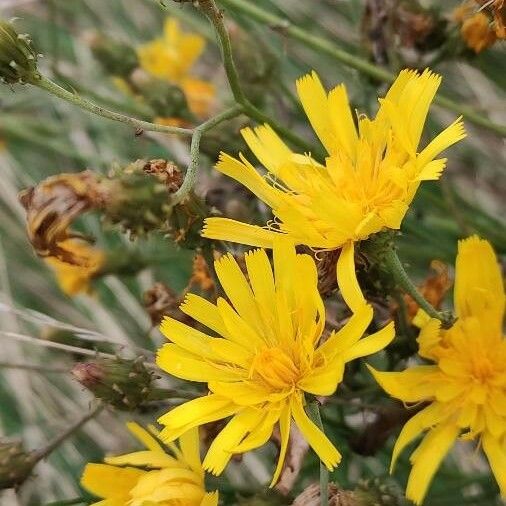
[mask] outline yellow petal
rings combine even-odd
[[[483,449],[486,455],[493,473],[499,486],[502,498],[506,498],[506,450],[504,444],[501,444],[501,441],[493,437],[489,434],[485,433],[482,438]]]
[[[170,374],[179,378],[191,381],[206,382],[215,380],[220,381],[239,379],[244,378],[246,374],[243,370],[235,367],[224,365],[222,366],[206,360],[200,356],[188,353],[182,348],[174,344],[166,344],[158,351],[156,362],[159,367]]]
[[[206,299],[197,295],[191,293],[186,295],[184,300],[180,307],[181,311],[188,315],[200,323],[201,323],[221,336],[226,336],[227,331],[218,309],[216,306]],[[164,329],[159,329],[165,334]]]
[[[201,235],[206,238],[231,242],[265,248],[272,248],[273,242],[279,233],[258,226],[244,223],[228,218],[205,218],[204,225]]]
[[[222,152],[220,155],[219,160],[215,168],[220,172],[236,180],[247,188],[260,199],[271,208],[275,208],[278,201],[278,191],[269,185],[266,181],[244,157],[240,154],[241,160],[236,159],[227,154]]]
[[[275,485],[278,480],[284,464],[286,456],[290,434],[291,412],[289,403],[285,403],[281,411],[279,422],[280,442],[280,448],[278,460],[273,476],[272,480],[269,486],[271,488]]]
[[[219,495],[217,491],[210,493],[206,493],[201,503],[200,502],[200,506],[218,506]]]
[[[430,380],[438,370],[437,366],[431,366],[427,365],[412,367],[401,372],[381,372],[376,370],[367,364],[367,367],[381,387],[390,395],[405,402],[416,402],[433,398],[434,394],[434,385]]]
[[[275,286],[273,272],[269,260],[265,251],[259,248],[258,250],[250,251],[245,254],[245,259],[248,275],[255,298],[261,309],[260,312],[263,313],[274,307],[275,301]]]
[[[142,470],[131,468],[121,468],[105,464],[87,464],[81,478],[81,484],[86,490],[95,495],[102,498],[124,498],[125,504],[129,498],[129,491],[136,485],[138,481],[146,472]]]
[[[163,448],[155,437],[149,432],[136,422],[127,422],[126,426],[130,432],[134,435],[136,439],[142,443],[146,448],[154,452],[166,453]]]
[[[350,309],[355,312],[362,308],[366,302],[359,285],[356,275],[354,255],[354,242],[347,242],[342,249],[337,264],[337,279],[341,294],[344,300]]]
[[[330,362],[326,362],[325,365],[320,368],[313,369],[310,374],[298,382],[297,386],[306,392],[316,395],[327,396],[333,394],[337,388],[337,386],[342,379],[344,371],[344,360],[338,355]]]
[[[254,299],[252,290],[243,273],[233,256],[229,254],[222,256],[219,260],[215,261],[215,270],[221,285],[228,298],[241,318],[253,329],[257,330],[260,318],[257,306]],[[223,313],[219,305],[220,312],[223,318]]]
[[[426,429],[439,423],[442,418],[442,413],[439,404],[433,403],[416,414],[410,419],[406,423],[400,433],[395,443],[393,450],[390,468],[390,473],[392,473],[398,457],[405,447],[409,444]]]
[[[264,415],[261,409],[246,408],[235,415],[214,439],[203,462],[203,468],[215,475],[221,474],[233,455],[232,450],[245,438],[247,434],[255,430]]]
[[[362,357],[373,354],[385,348],[395,338],[395,327],[392,321],[380,330],[366,337],[361,339],[346,352],[344,353],[342,357],[344,361],[348,362],[356,358]]]
[[[156,468],[173,467],[181,467],[177,460],[165,453],[161,453],[153,451],[139,451],[128,454],[112,457],[105,457],[104,462],[111,465],[120,466],[128,465],[138,467]]]
[[[341,460],[341,456],[339,452],[321,430],[310,420],[305,411],[302,404],[302,396],[299,396],[291,401],[292,416],[300,431],[323,463],[331,472]]]
[[[210,343],[212,342],[213,338],[175,319],[168,316],[165,316],[160,326],[160,330],[162,334],[179,347],[193,354],[204,357],[210,357],[211,355]]]
[[[411,458],[413,467],[410,473],[406,489],[406,497],[412,500],[418,505],[422,503],[434,475],[441,462],[454,443],[459,433],[459,428],[454,424],[445,424],[431,430],[413,454]]]
[[[233,382],[217,381],[209,382],[209,389],[214,393],[230,399],[235,403],[241,406],[249,406],[263,402],[268,400],[270,393],[269,391],[257,383],[248,381]]]
[[[354,159],[357,147],[358,137],[355,125],[353,119],[345,86],[341,84],[335,88],[329,93],[328,100],[328,114],[334,130],[337,142],[339,143],[339,148],[345,152],[351,159]]]
[[[203,470],[200,457],[200,446],[199,431],[197,427],[194,427],[179,437],[179,444],[184,460],[193,471],[199,475],[203,475]]]
[[[241,443],[232,449],[233,453],[242,453],[250,451],[263,445],[269,440],[272,434],[275,423],[279,420],[281,412],[277,409],[274,409],[270,407],[266,414],[264,414],[263,418],[255,429],[243,439]]]
[[[304,76],[297,80],[296,86],[299,97],[305,112],[316,134],[326,149],[329,154],[334,153],[337,147],[330,118],[327,94],[317,74],[313,72]]]
[[[365,304],[357,310],[340,330],[332,333],[328,339],[317,350],[322,353],[330,360],[336,355],[346,353],[362,336],[371,322],[373,315],[373,309],[369,304]]]
[[[475,235],[459,242],[455,271],[454,302],[457,314],[461,319],[468,316],[483,317],[486,310],[491,311],[495,323],[500,326],[502,322],[504,313],[505,297],[503,282],[500,269],[493,249],[489,242],[481,239]]]
[[[241,133],[248,146],[262,164],[274,175],[278,175],[280,166],[292,157],[292,152],[269,125],[264,125],[256,128],[254,130],[248,127],[241,130]]]
[[[207,423],[225,418],[233,414],[237,411],[238,407],[227,398],[212,394],[195,399],[178,406],[167,413],[158,418],[159,423],[166,426],[161,433],[161,438],[165,441],[172,441],[192,428]]]
[[[461,116],[433,139],[420,153],[417,158],[417,165],[422,168],[431,161],[439,154],[450,146],[466,137],[462,116]]]

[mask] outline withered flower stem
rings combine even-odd
[[[103,403],[98,403],[91,411],[76,421],[68,427],[61,433],[54,438],[47,446],[34,452],[34,460],[37,462],[47,457],[69,437],[82,427],[86,423],[100,413],[104,407]]]

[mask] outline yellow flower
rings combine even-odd
[[[207,115],[215,95],[215,88],[211,83],[191,77],[190,70],[205,48],[205,39],[198,34],[182,32],[178,20],[174,18],[166,18],[163,37],[138,47],[138,55],[141,68],[155,77],[165,80],[173,84],[180,86],[185,94],[189,107],[194,114],[200,117]]]
[[[66,262],[54,256],[45,257],[45,261],[54,271],[56,278],[61,289],[67,295],[72,296],[82,292],[89,292],[91,279],[99,272],[103,265],[105,260],[105,254],[100,250],[92,247],[85,241],[80,240],[76,238],[69,238],[57,244],[64,251],[73,257],[73,263]]]
[[[216,305],[194,294],[188,294],[181,307],[182,311],[211,330],[218,337],[212,337],[167,316],[160,329],[171,342],[159,350],[157,364],[167,372],[182,379],[207,383],[211,393],[178,406],[158,419],[165,427],[161,432],[162,439],[170,441],[191,428],[206,423],[232,417],[212,443],[203,464],[205,469],[217,475],[222,472],[234,453],[242,453],[259,447],[268,441],[275,425],[279,424],[281,449],[272,484],[277,481],[285,458],[292,419],[325,465],[332,470],[340,460],[340,454],[326,436],[308,417],[305,411],[305,393],[324,396],[333,394],[342,378],[345,362],[374,353],[386,346],[394,336],[393,323],[378,332],[361,339],[372,318],[372,307],[364,303],[341,330],[331,333],[325,342],[320,341],[325,325],[325,309],[317,288],[317,274],[314,262],[310,256],[296,253],[293,245],[287,239],[278,239],[274,245],[274,270],[270,265],[266,252],[261,249],[248,252],[245,256],[247,279],[232,256],[227,254],[215,262],[215,270],[228,300],[219,297]]]
[[[85,468],[81,481],[82,486],[93,494],[104,499],[93,504],[97,506],[178,506],[218,506],[218,492],[206,493],[204,485],[204,473],[200,460],[198,430],[192,429],[180,437],[178,446],[172,442],[167,449],[163,448],[155,437],[136,423],[131,422],[126,425],[134,435],[147,449],[120,456],[105,458],[105,464],[88,464]]]
[[[431,480],[443,458],[459,436],[465,439],[479,439],[498,482],[502,495],[506,497],[506,339],[502,334],[505,300],[505,294],[499,266],[492,248],[488,242],[474,236],[460,242],[456,265],[454,300],[455,310],[458,319],[450,330],[441,330],[439,321],[420,314],[417,321],[424,322],[418,341],[420,357],[434,361],[434,365],[419,365],[400,372],[379,372],[370,368],[376,379],[389,394],[408,403],[430,403],[406,423],[397,440],[393,451],[392,469],[400,452],[422,432],[429,431],[411,457],[412,467],[407,486],[407,496],[418,504],[422,502]]]
[[[321,249],[354,249],[352,244],[386,228],[398,229],[421,181],[439,179],[447,159],[435,159],[439,153],[465,136],[463,125],[460,118],[438,135],[419,153],[418,146],[429,108],[442,79],[428,70],[421,74],[411,70],[404,70],[399,75],[385,97],[380,100],[380,108],[374,120],[359,114],[357,131],[344,85],[338,86],[327,94],[315,72],[296,81],[298,93],[311,125],[329,154],[323,166],[308,155],[294,154],[269,126],[242,129],[242,134],[247,144],[267,170],[267,175],[263,178],[241,153],[238,160],[222,152],[217,170],[241,182],[272,209],[275,219],[264,228],[238,222],[225,218],[208,218],[202,236],[263,247],[272,247],[272,242],[277,233],[288,234],[295,243]],[[350,273],[354,273],[352,252],[349,256],[352,265],[342,263]]]

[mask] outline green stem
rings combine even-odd
[[[46,77],[39,74],[37,79],[35,79],[30,83],[68,102],[92,113],[108,119],[126,124],[140,130],[150,131],[163,133],[189,136],[193,135],[193,130],[190,129],[160,125],[133,118],[120,113],[114,112],[97,105],[92,102],[66,90]]]
[[[420,293],[414,283],[410,279],[401,262],[393,245],[392,245],[383,252],[382,257],[386,267],[400,287],[415,300],[419,307],[425,311],[430,317],[440,320],[444,326],[449,327],[453,320],[452,316],[437,311]]]
[[[0,368],[15,369],[25,370],[43,373],[62,373],[66,374],[69,372],[68,368],[54,368],[31,364],[18,363],[0,362]]]
[[[199,7],[208,18],[212,24],[219,40],[223,62],[228,81],[235,101],[243,107],[243,112],[251,118],[260,123],[267,123],[281,135],[298,147],[308,152],[315,153],[321,157],[320,151],[313,146],[302,139],[291,130],[280,125],[275,121],[252,104],[245,95],[241,86],[239,76],[234,61],[229,35],[223,20],[223,14],[217,6],[215,0],[200,0]]]
[[[308,46],[328,55],[337,61],[377,80],[389,83],[393,82],[395,78],[394,74],[338,47],[332,42],[320,37],[311,34],[286,20],[259,7],[253,2],[246,0],[219,0],[222,5],[229,7],[248,15],[249,18],[265,24],[274,29],[278,29],[282,34],[304,43]],[[460,114],[470,122],[492,131],[501,136],[506,136],[506,126],[497,124],[488,119],[480,112],[452,100],[439,93],[435,100],[436,103],[445,108]]]
[[[242,105],[236,105],[227,110],[206,121],[194,129],[191,142],[190,153],[190,161],[182,185],[173,195],[171,199],[171,204],[175,205],[181,202],[187,197],[194,186],[197,178],[200,159],[200,143],[202,136],[206,131],[211,129],[223,121],[233,118],[239,115],[244,111]]]
[[[329,473],[327,468],[324,463],[320,461],[320,506],[328,506],[328,495]],[[319,409],[319,404],[317,400],[308,403],[306,410],[309,417],[318,428],[323,432],[323,426],[321,417]]]
[[[72,424],[60,434],[53,439],[47,446],[34,452],[34,460],[37,462],[47,457],[69,437],[82,427],[86,423],[97,415],[104,408],[104,404],[98,403],[95,408]]]

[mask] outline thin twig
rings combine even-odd
[[[55,368],[47,367],[39,365],[31,364],[18,363],[0,362],[0,368],[6,368],[19,369],[37,372],[46,373],[67,373],[69,372],[68,368]]]
[[[34,460],[37,462],[45,458],[49,455],[62,443],[79,429],[87,422],[93,418],[104,408],[104,404],[98,403],[95,408],[75,422],[57,436],[45,447],[34,452]]]
[[[39,74],[37,79],[35,79],[30,83],[68,102],[92,113],[114,121],[120,122],[131,126],[140,131],[149,131],[188,136],[193,135],[194,130],[157,124],[133,118],[120,113],[114,112],[97,105],[90,101],[66,90],[43,75]]]

